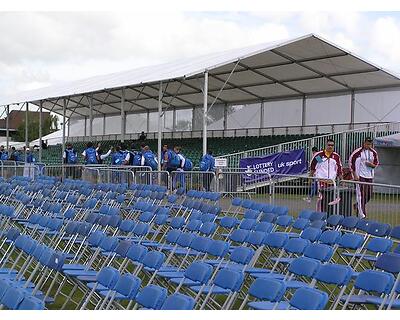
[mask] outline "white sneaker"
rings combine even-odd
[[[302,199],[304,200],[302,201],[308,202],[306,203],[311,203],[311,198],[307,197]]]
[[[361,213],[359,213],[360,219],[362,219],[366,218],[365,214]]]

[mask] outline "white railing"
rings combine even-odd
[[[306,160],[310,161],[311,151],[312,147],[323,148],[325,145],[327,139],[330,138],[334,140],[336,145],[335,147],[336,151],[340,154],[344,163],[346,163],[352,151],[356,148],[360,146],[365,138],[368,137],[374,138],[396,133],[400,132],[400,122],[396,122],[392,123],[387,123],[366,127],[340,132],[321,135],[310,138],[288,142],[270,146],[219,156],[216,158],[226,158],[228,162],[228,166],[232,168],[239,168],[240,159],[250,157],[260,157],[279,152],[300,149],[306,149]]]

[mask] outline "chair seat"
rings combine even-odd
[[[192,286],[191,289],[192,290],[196,292],[199,292],[202,288],[202,294],[208,294],[211,290],[211,294],[228,295],[232,292],[231,291],[227,289],[222,288],[217,286],[211,287],[213,286],[205,286],[203,289],[202,286]]]
[[[247,305],[253,309],[260,310],[273,310],[275,306],[275,310],[286,310],[289,308],[290,304],[287,302],[280,302],[276,304],[277,303],[266,301],[258,301],[254,302],[251,302]]]
[[[77,279],[83,282],[95,282],[97,278],[97,276],[95,275],[91,275],[93,276],[77,276]]]
[[[269,272],[270,273],[265,272],[267,273],[250,273],[250,277],[251,276],[255,278],[268,278],[279,279],[283,280],[285,277],[285,275],[277,273],[273,273]]]
[[[76,276],[74,277],[81,276],[93,276],[97,275],[97,272],[93,270],[64,270],[64,274],[71,276]]]
[[[246,268],[245,271],[247,273],[253,274],[262,273],[271,273],[271,270],[263,268],[249,267],[250,268]]]
[[[169,281],[173,283],[178,284],[182,283],[183,286],[197,286],[201,285],[198,281],[194,281],[187,278],[173,278],[169,280]]]
[[[293,258],[285,257],[277,258],[279,257],[275,257],[271,258],[271,260],[276,262],[277,261],[279,260],[279,263],[288,264],[289,264],[295,259]]]
[[[108,290],[109,288],[102,285],[102,284],[95,282],[90,282],[86,284],[88,288],[92,289],[96,286],[95,291],[99,292],[100,291]]]
[[[368,295],[352,295],[351,297],[350,295],[349,303],[354,304],[364,304],[368,303],[368,299],[372,298],[374,296]],[[342,301],[346,301],[348,297],[348,295],[343,295],[340,300]]]
[[[0,268],[0,274],[17,274],[18,272],[18,270],[7,268]]]
[[[370,304],[379,305],[377,306],[381,305],[384,299],[380,297],[372,297],[372,296],[369,298],[367,298],[367,302]],[[399,309],[400,307],[400,299],[395,299],[392,304],[391,308],[395,309]],[[386,301],[384,304],[384,305],[386,308],[389,304],[390,299],[386,299]]]
[[[182,278],[184,274],[184,271],[161,271],[163,272],[158,272],[157,275],[164,278]]]
[[[114,296],[114,300],[133,300],[134,298],[126,296],[120,293],[116,292]],[[110,297],[110,293],[114,291],[108,290],[103,290],[98,293],[104,297],[106,297],[108,294]]]
[[[64,264],[62,267],[63,270],[83,270],[88,266],[86,266],[82,264]]]

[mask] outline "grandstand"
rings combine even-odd
[[[293,40],[224,52],[173,63],[102,76],[0,98],[0,105],[20,104],[36,106],[63,115],[61,138],[37,154],[38,163],[0,162],[0,308],[14,310],[136,310],[140,309],[163,310],[339,310],[400,309],[400,186],[381,183],[366,183],[343,179],[323,179],[328,188],[318,191],[321,196],[310,196],[310,186],[319,180],[304,173],[291,174],[244,171],[239,165],[242,159],[300,150],[309,162],[312,146],[323,148],[328,138],[336,140],[336,150],[345,162],[351,153],[367,137],[376,138],[400,132],[400,123],[391,121],[366,124],[356,103],[370,98],[371,92],[382,94],[400,87],[399,77],[315,35],[308,35]],[[169,172],[144,166],[78,165],[61,165],[61,156],[68,140],[79,153],[88,141],[101,142],[104,150],[121,142],[138,144],[138,133],[143,130],[147,133],[146,143],[161,157],[161,144],[181,145],[185,156],[192,159],[196,167],[207,149],[211,149],[218,158],[227,160],[227,166],[207,173],[198,170]],[[365,207],[366,218],[358,217],[356,191],[363,185],[373,188],[372,198]],[[310,116],[326,119],[326,114],[346,114],[346,120],[338,124],[334,120],[316,124],[308,123]],[[345,96],[343,105],[320,104],[321,95],[327,99]],[[231,117],[236,111],[236,123],[243,118],[247,128],[232,128]],[[181,119],[187,127],[186,131],[178,126],[181,114],[189,114],[189,120]],[[113,125],[120,127],[116,133],[106,131]],[[316,209],[323,193],[326,201]],[[274,112],[281,124],[272,123]],[[84,122],[76,135],[70,134]],[[297,124],[288,123],[295,117]],[[39,146],[43,139],[40,131]]]

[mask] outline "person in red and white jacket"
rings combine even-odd
[[[350,170],[355,181],[359,181],[362,183],[357,183],[356,187],[357,205],[358,214],[362,218],[366,218],[366,205],[370,200],[372,196],[372,190],[373,192],[372,184],[374,176],[374,172],[375,168],[379,165],[378,155],[376,151],[372,146],[372,138],[366,138],[363,143],[362,147],[355,149],[350,156],[349,161]]]
[[[332,180],[336,180],[336,178],[342,179],[342,164],[341,159],[338,153],[334,152],[335,143],[332,139],[328,139],[325,149],[314,154],[310,164],[310,176],[314,177],[318,179],[319,186],[319,190],[330,187],[332,184]],[[317,203],[317,210],[320,211],[327,208],[325,201],[320,191],[319,193],[319,200]]]

